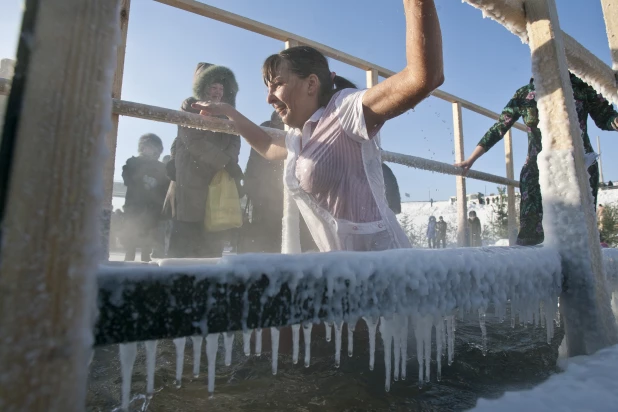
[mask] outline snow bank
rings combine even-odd
[[[530,390],[517,392],[507,392],[502,398],[495,400],[480,399],[472,412],[493,411],[509,412],[558,410],[562,412],[597,411],[595,412],[615,411],[618,404],[618,345],[602,350],[591,356],[576,357],[570,359],[565,372],[552,376],[545,382]]]

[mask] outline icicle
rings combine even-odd
[[[405,380],[407,375],[407,350],[408,328],[409,318],[406,316],[401,316],[400,327],[400,337],[401,359],[401,381]]]
[[[443,354],[444,334],[444,321],[441,316],[436,316],[435,321],[436,338],[436,342],[437,348],[436,347],[437,369],[437,381],[440,382],[441,380],[441,362]]]
[[[304,360],[305,366],[307,369],[310,365],[310,356],[311,358],[310,351],[311,338],[312,324],[310,323],[304,323],[303,325],[302,323],[303,330],[303,334],[305,349],[305,356]]]
[[[298,362],[299,350],[299,339],[300,325],[292,325],[293,341],[293,364],[297,364]]]
[[[543,301],[541,301],[539,307],[540,314],[539,316],[540,326],[541,328],[545,328],[546,324],[546,317],[545,308],[544,310],[545,305]]]
[[[447,344],[448,348],[448,364],[449,366],[453,363],[454,359],[454,344],[455,338],[454,340],[455,328],[455,319],[452,315],[446,317]]]
[[[218,349],[219,339],[219,333],[207,335],[206,340],[206,351],[208,366],[208,387],[209,395],[213,397],[215,385],[216,365],[216,357]]]
[[[225,364],[226,366],[230,366],[232,361],[232,353],[234,338],[234,333],[232,332],[227,332],[223,334],[225,351]]]
[[[255,352],[256,356],[260,357],[261,356],[262,346],[262,329],[258,327],[255,331]]]
[[[243,331],[243,348],[245,356],[250,356],[250,341],[252,333],[252,330],[246,330],[248,331]]]
[[[278,362],[278,355],[279,343],[280,333],[279,329],[275,327],[270,328],[271,333],[271,337],[272,359],[272,374],[275,375],[277,374]]]
[[[340,363],[340,358],[342,339],[342,333],[343,321],[336,321],[334,322],[335,330],[335,342],[336,346],[335,359],[335,367],[339,369]]]
[[[329,342],[331,341],[332,337],[332,331],[333,323],[331,322],[324,322],[325,327],[325,331],[326,341]]]
[[[425,372],[425,382],[430,382],[430,373],[431,351],[431,345],[432,331],[433,323],[431,318],[427,317],[423,319],[423,342],[424,350]]]
[[[393,341],[393,353],[394,357],[393,374],[393,379],[396,383],[399,379],[400,368],[401,354],[401,316],[397,315],[394,315],[393,320],[393,327],[392,331]]]
[[[369,334],[369,341],[370,353],[369,368],[372,372],[374,368],[375,352],[376,330],[380,318],[363,317],[367,325]]]
[[[193,374],[194,378],[198,378],[199,376],[201,357],[201,350],[203,338],[202,336],[192,336],[193,350]]]
[[[146,341],[145,344],[146,351],[147,375],[147,397],[150,398],[154,395],[154,377],[156,361],[156,353],[158,341],[154,340],[152,341]]]
[[[353,335],[357,321],[357,319],[353,319],[348,322],[347,326],[348,336],[348,356],[351,357],[353,356]]]
[[[176,350],[176,387],[180,389],[181,385],[184,364],[184,357],[186,341],[185,337],[179,338],[173,340]]]
[[[386,320],[383,316],[380,319],[380,333],[382,337],[384,349],[385,372],[385,388],[386,392],[390,392],[392,357],[391,352],[393,336],[392,319]]]
[[[130,400],[130,394],[133,368],[137,353],[137,343],[122,344],[119,345],[119,354],[121,367],[122,381],[121,409],[124,411],[128,411]]]
[[[486,320],[486,314],[484,309],[480,308],[478,310],[480,327],[482,336],[482,352],[483,356],[486,356],[487,352],[487,341]]]

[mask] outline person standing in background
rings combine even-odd
[[[442,248],[446,248],[446,239],[447,227],[447,223],[444,221],[442,216],[440,216],[438,222],[436,223],[437,239],[437,249],[438,247],[439,249],[442,244]]]
[[[470,247],[482,247],[482,239],[481,234],[482,232],[480,219],[477,216],[476,211],[469,211],[469,217],[468,222],[470,229]]]

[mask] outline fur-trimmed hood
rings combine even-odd
[[[236,98],[239,88],[233,72],[228,68],[223,66],[219,66],[207,63],[199,63],[194,75],[193,88],[193,98],[200,100],[206,100],[208,91],[210,87],[213,83],[219,83],[223,85],[224,89],[224,93],[222,101],[235,107]]]

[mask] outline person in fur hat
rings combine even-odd
[[[202,257],[221,257],[223,249],[223,237],[221,233],[206,233],[204,227],[204,218],[209,184],[218,171],[224,169],[239,183],[242,178],[242,171],[238,164],[240,148],[240,136],[178,126],[178,135],[173,144],[171,159],[167,166],[168,174],[174,181],[170,185],[164,207],[164,213],[171,217],[173,222],[169,244],[168,257],[175,258]],[[193,95],[185,100],[180,107],[182,111],[197,113],[201,111],[192,108],[192,104],[199,101],[223,102],[235,107],[238,86],[234,74],[229,68],[205,63],[199,63],[195,72],[193,82]]]
[[[163,145],[161,140],[157,135],[150,133],[140,137],[138,144],[138,156],[129,158],[123,168],[122,176],[124,183],[127,188],[124,209],[125,214],[124,225],[125,235],[124,239],[125,253],[125,261],[135,261],[136,248],[141,248],[141,261],[150,262],[152,249],[158,246],[158,231],[160,219],[160,213],[169,183],[164,164],[158,160],[163,150]]]

